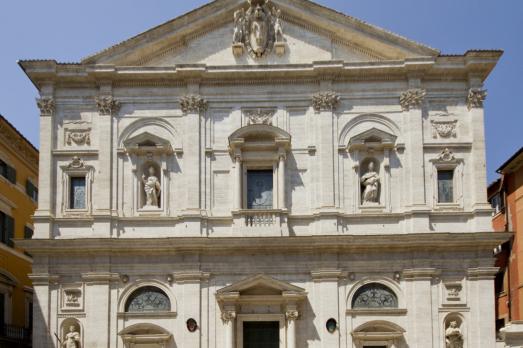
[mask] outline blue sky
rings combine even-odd
[[[511,155],[523,145],[523,112],[518,111],[523,93],[523,0],[316,0],[319,3],[438,49],[445,53],[463,53],[469,49],[505,49],[505,54],[485,84],[489,94],[486,104],[487,165],[489,181],[496,179],[495,170]],[[0,112],[38,147],[38,112],[34,100],[38,93],[15,62],[20,59],[52,58],[64,62],[75,62],[86,56],[169,20],[204,4],[208,0],[92,0],[88,1],[54,0],[39,1],[1,0],[0,8]]]

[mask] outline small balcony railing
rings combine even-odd
[[[287,211],[278,209],[268,210],[243,209],[238,211],[233,212],[234,226],[235,231],[237,231],[248,236],[288,235],[287,220]]]
[[[0,326],[0,342],[4,341],[11,342],[27,346],[30,346],[31,344],[32,333],[30,329],[25,328],[11,325],[3,324],[5,325]]]

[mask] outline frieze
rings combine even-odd
[[[111,115],[115,114],[120,110],[121,104],[118,100],[115,99],[111,96],[104,96],[100,97],[96,97],[95,99],[100,116],[101,115]]]
[[[480,89],[476,88],[471,88],[469,91],[467,99],[467,106],[469,110],[473,109],[474,108],[482,108],[485,100],[487,96],[487,91],[485,90]]]
[[[431,123],[433,130],[432,134],[435,139],[439,137],[443,138],[447,138],[456,137],[457,135],[457,120],[443,121],[441,121],[431,120]]]
[[[41,115],[53,115],[55,111],[55,102],[53,98],[43,97],[45,98],[40,98],[36,100],[38,108],[40,109]]]
[[[335,111],[341,101],[341,97],[337,93],[332,91],[326,92],[320,92],[312,96],[312,106],[316,112],[325,111]]]
[[[185,114],[194,112],[197,113],[201,113],[206,111],[208,107],[208,102],[200,96],[198,95],[189,95],[182,97],[180,100],[180,105],[183,113]]]
[[[408,111],[412,108],[420,108],[422,105],[425,97],[427,93],[425,89],[411,89],[404,92],[400,95],[400,105],[404,111]]]

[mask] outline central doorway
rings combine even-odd
[[[279,336],[280,324],[278,321],[243,321],[243,348],[280,348],[280,343]]]

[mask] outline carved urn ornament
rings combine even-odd
[[[281,11],[275,8],[270,2],[270,0],[248,0],[249,7],[246,11],[243,9],[237,10],[234,15],[233,52],[235,56],[241,56],[244,52],[244,47],[251,56],[256,59],[264,57],[270,53],[275,47],[277,55],[283,55],[285,51],[283,32],[283,27],[281,21]]]

